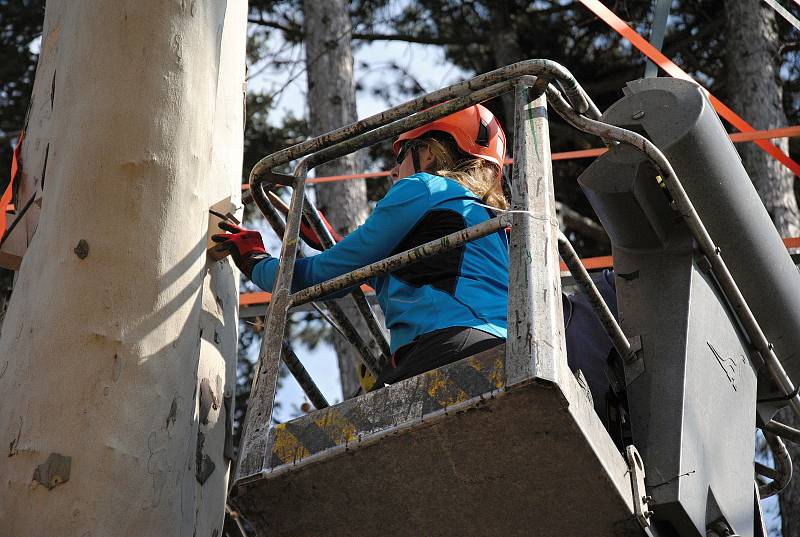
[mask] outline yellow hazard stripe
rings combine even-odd
[[[293,431],[301,431],[314,424],[314,428],[323,434],[330,441],[320,444],[320,439],[314,440],[312,435],[304,439],[308,445],[304,445],[300,438],[287,429],[287,424],[279,424],[274,429],[274,442],[272,448],[273,456],[285,464],[291,464],[332,445],[346,445],[358,437],[360,428],[358,424],[351,421],[336,407],[330,407],[294,421]],[[439,369],[424,373],[424,379],[420,384],[426,388],[421,395],[421,403],[427,398],[427,404],[433,403],[441,409],[466,401],[472,396],[466,391],[475,389],[458,385],[464,379],[458,374],[447,374]],[[490,358],[484,355],[478,360],[475,356],[467,360],[466,364],[483,378],[495,389],[500,389],[504,384],[504,358],[502,353],[497,353],[496,357]],[[301,424],[304,419],[308,420],[306,425]]]
[[[329,408],[313,421],[337,445],[350,442],[357,437],[357,428],[343,417],[335,408]]]
[[[457,385],[440,370],[435,370],[426,375],[428,384],[427,391],[428,396],[435,401],[441,407],[445,407],[466,401],[469,397],[467,393]]]
[[[482,374],[482,376],[491,382],[495,389],[500,389],[504,383],[504,358],[502,354],[498,354],[493,361],[491,369],[485,371],[486,364],[484,362],[473,357],[466,361],[468,365],[477,372]]]
[[[272,451],[283,463],[291,463],[306,457],[310,454],[309,452],[296,436],[287,430],[286,424],[278,424],[274,429],[275,438]]]

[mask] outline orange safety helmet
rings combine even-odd
[[[499,170],[499,176],[502,176],[502,171],[506,147],[506,138],[503,130],[497,118],[486,108],[480,104],[477,104],[424,125],[400,135],[393,143],[393,153],[397,155],[404,141],[418,138],[427,132],[440,131],[451,135],[460,149],[465,153],[496,164]]]

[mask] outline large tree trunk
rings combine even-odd
[[[729,101],[732,108],[760,130],[786,126],[787,122],[782,103],[782,87],[779,77],[780,59],[778,55],[779,43],[774,11],[760,0],[739,0],[725,3],[727,24],[727,47],[726,66],[730,91]],[[793,188],[795,177],[788,169],[754,144],[749,143],[737,145],[745,167],[780,234],[785,237],[800,235],[800,215]],[[779,499],[784,537],[800,537],[800,481],[796,477],[781,494]],[[800,450],[795,444],[787,443],[796,469],[800,464]],[[785,411],[778,416],[795,427],[800,426],[800,421],[791,412]],[[772,141],[784,151],[788,153],[788,140]]]
[[[211,262],[205,256],[209,206],[224,198],[238,202],[241,169],[246,2],[236,0],[213,2],[144,0],[119,2],[82,2],[50,0],[47,4],[41,53],[33,95],[47,94],[47,99],[33,101],[28,139],[50,144],[39,225],[24,258],[0,338],[0,432],[9,452],[0,458],[0,536],[200,535],[221,535],[229,461],[224,454],[228,400],[235,384],[237,277],[228,261]],[[34,152],[33,142],[23,150]]]
[[[305,35],[310,129],[313,136],[322,134],[357,120],[351,39],[352,29],[347,7],[348,3],[343,0],[304,1]],[[317,204],[337,231],[344,236],[362,223],[368,215],[366,188],[364,179],[318,185],[316,189]],[[334,344],[338,357],[343,393],[346,398],[352,395],[359,386],[356,373],[357,355],[352,346],[339,335],[334,334]],[[360,161],[357,154],[352,154],[319,167],[316,172],[321,175],[335,175],[356,173],[361,170]],[[343,306],[359,331],[368,340],[366,325],[355,312],[355,306],[349,307],[343,300]]]
[[[778,53],[779,42],[774,12],[769,6],[758,0],[740,0],[725,3],[728,24],[726,65],[730,106],[758,129],[785,127],[787,123],[782,101],[783,91],[779,77],[780,59]],[[795,177],[787,168],[754,144],[737,144],[744,165],[782,237],[800,235],[800,214],[793,188]],[[788,139],[772,141],[788,154]]]

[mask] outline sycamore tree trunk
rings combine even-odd
[[[780,59],[778,53],[779,42],[774,11],[760,0],[739,0],[725,3],[727,24],[727,48],[726,65],[731,107],[759,130],[786,126],[787,122],[782,103],[782,87],[779,77]],[[753,143],[737,145],[744,165],[780,234],[784,237],[800,235],[800,214],[793,186],[796,178],[788,169]],[[800,537],[800,480],[795,477],[779,497],[784,537]],[[795,427],[800,426],[800,421],[789,410],[779,414],[779,419]],[[794,444],[787,442],[795,468],[800,467],[800,449]],[[788,154],[788,139],[772,141]]]
[[[316,136],[357,120],[351,39],[352,28],[348,11],[348,3],[343,0],[308,0],[303,3],[305,26],[305,38],[308,90],[307,94],[311,134]],[[345,235],[364,222],[368,214],[366,187],[364,180],[358,179],[325,184],[316,186],[316,199],[319,207],[333,226],[340,234]],[[338,334],[334,334],[334,346],[338,356],[343,393],[347,399],[359,388],[356,372],[357,355],[352,346]],[[318,175],[334,175],[359,173],[362,163],[357,154],[352,154],[317,168]],[[346,311],[359,331],[369,341],[366,326],[355,313],[355,307],[347,301],[342,301]]]
[[[34,95],[48,95],[32,103],[28,140],[39,139],[50,145],[38,227],[25,255],[0,337],[0,433],[6,453],[0,459],[0,534],[4,536],[219,536],[222,528],[230,450],[225,452],[226,426],[235,379],[238,281],[229,261],[213,262],[206,260],[208,208],[223,199],[238,205],[242,147],[246,1],[145,0],[112,2],[48,1]],[[37,151],[33,142],[25,151]]]

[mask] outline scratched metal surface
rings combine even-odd
[[[629,481],[620,455],[603,443],[608,438],[585,397],[568,382],[565,390],[546,381],[534,381],[506,390],[504,386],[504,351],[502,347],[274,427],[267,440],[268,461],[262,473],[240,480],[237,503],[246,517],[265,535],[532,535],[626,535],[631,526]]]
[[[284,471],[288,468],[300,465],[312,458],[334,448],[345,448],[388,429],[417,420],[423,420],[425,416],[465,402],[472,398],[491,397],[503,384],[505,347],[501,346],[440,369],[431,371],[400,383],[389,389],[379,390],[309,414],[271,428],[266,442],[267,450],[263,472]]]

